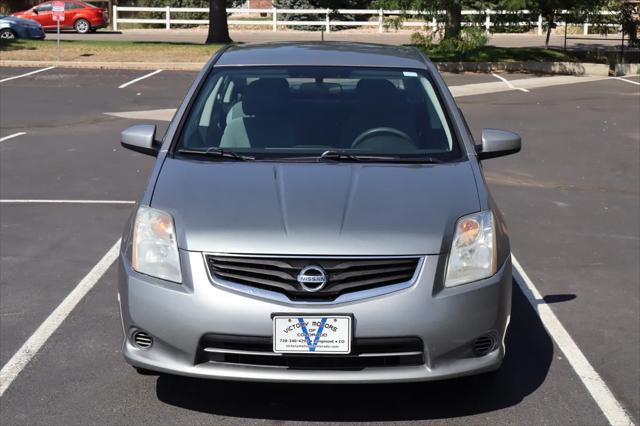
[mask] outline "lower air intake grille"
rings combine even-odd
[[[332,300],[342,294],[404,282],[412,280],[420,259],[415,257],[403,258],[294,258],[272,257],[244,257],[207,255],[206,260],[211,275],[224,280],[283,293],[293,300],[307,300],[311,299]],[[312,265],[322,268],[326,274],[326,284],[319,291],[313,292],[306,291],[298,281],[298,275],[305,268]]]
[[[210,334],[203,337],[200,346],[198,358],[198,363],[208,362],[229,364],[316,370],[358,370],[369,367],[386,367],[420,365],[424,365],[424,352],[422,339],[415,337],[373,338],[359,338],[354,340],[351,354],[345,355],[285,354],[277,354],[272,351],[272,337],[265,337],[226,335],[216,335]]]

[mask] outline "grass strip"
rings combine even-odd
[[[109,41],[61,40],[60,45],[60,55],[62,61],[114,62],[204,62],[223,45],[209,45],[192,43],[131,41]],[[0,40],[0,60],[47,61],[56,61],[56,40],[20,40]]]

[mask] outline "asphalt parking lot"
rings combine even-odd
[[[607,424],[608,398],[584,386],[594,381],[556,339],[559,334],[537,312],[548,306],[633,423],[640,418],[640,77],[609,78],[459,97],[458,102],[477,138],[483,127],[505,128],[522,134],[524,148],[521,154],[485,162],[486,177],[509,225],[513,253],[542,297],[532,305],[516,279],[506,361],[494,379],[481,376],[432,383],[353,386],[263,384],[207,381],[167,376],[140,376],[124,362],[120,353],[122,335],[116,298],[116,268],[112,264],[25,366],[0,398],[0,424],[209,424],[305,421],[419,421],[443,424]],[[0,68],[0,363],[3,367],[118,240],[133,202],[141,196],[154,159],[120,148],[119,131],[142,121],[104,114],[176,108],[196,73],[164,71],[119,89],[149,71],[78,70],[57,68],[9,80],[37,69]],[[450,87],[476,84],[508,85],[491,74],[445,75]],[[521,79],[548,78],[503,73],[509,84],[517,88]],[[169,123],[158,121],[160,135]]]

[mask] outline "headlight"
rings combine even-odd
[[[448,261],[445,282],[445,287],[451,287],[483,279],[494,275],[496,271],[496,248],[494,218],[491,211],[483,211],[460,218],[456,225],[455,233]]]
[[[141,205],[138,210],[135,220],[133,235],[132,268],[138,272],[159,278],[179,283],[182,281],[180,263],[173,221],[172,217],[164,211]]]

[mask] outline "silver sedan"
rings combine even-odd
[[[505,223],[485,184],[480,161],[520,151],[519,135],[486,128],[480,144],[475,144],[462,115],[434,65],[417,49],[349,43],[279,43],[228,47],[216,54],[199,74],[161,141],[157,140],[154,125],[139,125],[122,132],[122,146],[158,157],[148,187],[125,228],[120,256],[119,298],[124,334],[124,358],[137,369],[216,379],[294,382],[395,382],[432,380],[491,371],[499,368],[505,354],[504,339],[510,318],[512,281],[509,243]]]

